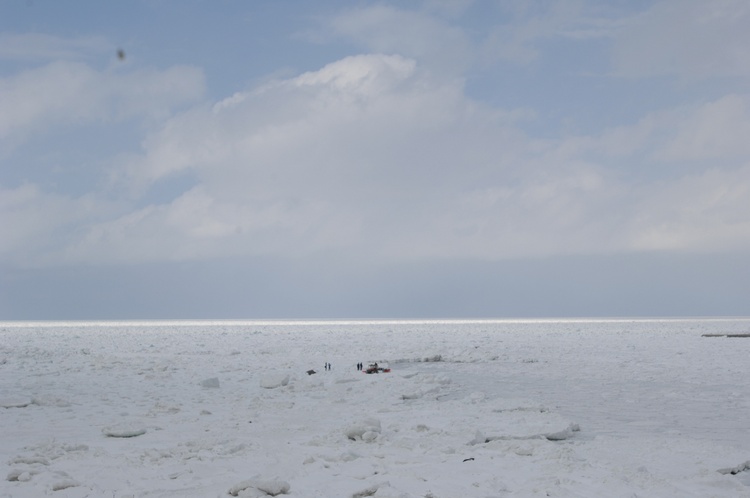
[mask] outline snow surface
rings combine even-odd
[[[223,497],[234,496],[487,498],[492,497],[750,497],[750,387],[748,372],[750,339],[725,337],[750,331],[750,319],[580,320],[325,322],[276,322],[0,323],[0,497]],[[369,375],[356,371],[356,362],[387,361],[393,372]]]

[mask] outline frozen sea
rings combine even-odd
[[[683,319],[586,319],[538,320],[0,322],[0,497],[264,497],[268,496],[442,498],[491,497],[750,497],[750,338],[726,336],[750,333],[750,318]],[[357,363],[377,362],[392,371],[368,376],[355,368]]]

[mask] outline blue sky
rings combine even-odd
[[[601,316],[626,315],[750,315],[750,58],[750,4],[742,0],[585,1],[461,0],[399,2],[205,1],[63,2],[32,0],[2,3],[0,14],[0,319]]]

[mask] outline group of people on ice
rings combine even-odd
[[[377,373],[385,373],[390,372],[390,368],[386,366],[379,366],[377,362],[371,363],[365,368],[364,363],[358,362],[356,365],[357,370],[368,374]],[[331,363],[325,361],[324,366],[324,371],[331,371],[332,369]],[[308,370],[306,374],[311,375],[316,374],[316,370]]]

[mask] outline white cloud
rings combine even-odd
[[[280,253],[350,248],[387,257],[477,257],[493,259],[564,252],[597,251],[615,247],[617,243],[600,244],[601,235],[616,231],[612,224],[589,219],[592,210],[606,210],[617,185],[609,185],[602,168],[566,155],[564,147],[530,140],[513,127],[516,114],[483,109],[463,96],[460,84],[440,84],[427,79],[411,61],[398,57],[373,55],[347,58],[310,73],[232,97],[213,107],[180,116],[149,141],[148,155],[132,171],[156,181],[157,177],[188,169],[198,172],[202,183],[201,198],[213,206],[210,224],[204,226],[202,213],[182,217],[218,239],[212,254],[236,250]],[[273,240],[265,228],[248,222],[273,212],[287,214],[268,223],[275,228]],[[180,247],[188,247],[196,235],[184,230]],[[217,242],[229,237],[232,243]],[[167,208],[178,212],[177,204]],[[237,220],[230,213],[242,213]]]
[[[673,183],[652,188],[649,196],[643,199],[633,217],[630,229],[631,245],[628,249],[643,250],[672,250],[697,252],[716,251],[746,250],[750,245],[750,165],[734,169],[712,169],[699,174],[687,176]]]
[[[121,119],[156,112],[165,119],[143,140],[143,150],[120,161],[114,184],[134,191],[133,205],[97,210],[94,196],[76,199],[45,194],[33,186],[5,191],[4,224],[11,232],[2,248],[5,259],[139,262],[269,254],[294,256],[328,251],[356,253],[364,258],[470,258],[487,259],[650,250],[718,250],[750,247],[748,144],[750,124],[746,94],[726,95],[701,104],[687,103],[668,109],[643,111],[640,120],[590,135],[540,139],[529,136],[518,123],[535,117],[533,110],[492,108],[466,97],[461,69],[468,45],[462,32],[432,17],[380,6],[350,11],[334,20],[338,34],[355,38],[377,52],[343,58],[320,69],[239,92],[214,104],[202,102],[172,117],[169,110],[202,97],[203,74],[196,69],[98,71],[82,63],[57,62],[0,81],[0,136],[16,136],[53,126]],[[528,22],[513,27],[510,46],[521,59],[533,57],[539,39],[557,36],[583,38],[602,35],[611,26],[585,15],[587,4],[565,3],[563,7],[522,12]],[[196,179],[189,189],[148,205],[143,194],[181,175]],[[47,210],[60,212],[47,218],[68,229],[64,237],[44,235],[51,225],[41,220]],[[625,43],[640,19],[627,25],[617,43]],[[633,67],[621,73],[648,74],[649,61],[636,71]],[[694,68],[676,65],[668,71],[696,74]],[[438,56],[453,43],[445,65]]]
[[[559,149],[567,159],[584,158],[612,169],[611,179],[619,183],[613,207],[620,207],[615,226],[620,235],[613,248],[622,251],[643,250],[714,251],[750,248],[750,147],[746,138],[750,133],[750,117],[746,95],[729,95],[698,106],[683,106],[646,115],[635,124],[605,131],[600,136],[578,137],[563,142]],[[585,217],[592,220],[601,216],[598,210],[591,208]]]
[[[732,94],[722,97],[716,101],[707,103],[696,110],[687,118],[674,124],[675,130],[674,137],[663,148],[658,155],[666,160],[677,161],[732,160],[750,157],[750,106],[748,96]]]
[[[568,157],[580,157],[605,163],[630,164],[629,170],[636,171],[646,164],[679,174],[680,170],[691,171],[696,167],[707,169],[719,165],[715,162],[720,160],[728,167],[735,167],[750,156],[750,143],[747,139],[750,134],[750,106],[747,95],[730,94],[705,103],[687,105],[651,112],[644,115],[634,124],[620,126],[604,130],[600,135],[569,137],[562,142],[560,150]]]
[[[524,168],[496,183],[464,193],[457,192],[451,209],[437,214],[431,236],[440,241],[432,246],[431,255],[470,255],[483,259],[499,259],[522,256],[550,256],[556,254],[589,254],[637,251],[671,251],[704,252],[750,249],[750,183],[747,140],[750,117],[744,96],[731,95],[701,106],[681,107],[646,115],[636,123],[591,135],[544,142],[528,140],[521,160]]]
[[[179,261],[237,256],[246,257],[273,254],[288,256],[313,253],[322,249],[347,246],[346,238],[358,231],[356,214],[337,211],[336,207],[317,200],[293,202],[278,199],[265,203],[256,202],[252,199],[242,202],[213,195],[201,185],[186,192],[168,204],[151,205],[102,222],[91,223],[83,235],[64,249],[61,262],[70,263],[138,263],[156,261]]]
[[[44,66],[24,71],[13,76],[0,79],[0,138],[21,140],[30,134],[44,131],[53,126],[77,125],[111,121],[136,116],[164,117],[174,106],[193,101],[202,96],[204,89],[204,80],[202,72],[196,68],[178,66],[162,70],[148,69],[129,71],[99,71],[81,62],[54,62]]]
[[[370,55],[346,58],[316,71],[264,86],[255,91],[236,95],[210,108],[198,108],[170,120],[164,128],[146,142],[146,157],[130,166],[134,177],[153,181],[166,175],[187,169],[199,171],[204,180],[224,181],[225,185],[245,183],[262,185],[278,177],[276,188],[294,185],[306,175],[313,175],[316,184],[318,175],[383,166],[377,159],[394,154],[393,147],[404,133],[410,134],[424,128],[434,128],[453,118],[450,107],[462,99],[460,85],[455,83],[429,85],[415,69],[414,61],[397,56]]]
[[[303,74],[290,81],[291,85],[299,87],[326,87],[331,91],[338,91],[355,95],[372,96],[386,91],[396,82],[406,79],[414,74],[416,64],[414,60],[404,58],[400,56],[354,56],[329,64],[320,70]]]
[[[190,220],[207,236],[200,247],[208,253],[266,250],[279,253],[350,247],[375,251],[405,235],[420,231],[440,206],[449,204],[456,192],[501,176],[503,171],[514,167],[511,158],[520,154],[524,137],[511,127],[518,114],[484,110],[463,96],[460,81],[431,80],[409,59],[397,56],[371,55],[345,58],[321,69],[230,97],[212,107],[200,107],[175,117],[146,142],[145,156],[127,165],[130,177],[140,188],[187,170],[198,177],[201,196],[190,195],[165,207],[164,220],[170,219],[168,233],[173,233],[176,219]],[[199,235],[186,227],[180,230],[180,247],[190,247]],[[202,211],[180,216],[186,206],[201,207]],[[207,247],[210,238],[216,239],[213,249]],[[250,220],[269,220],[260,224]]]
[[[539,168],[536,172],[530,172],[514,183],[500,183],[464,193],[457,192],[450,204],[438,214],[431,227],[440,242],[424,248],[431,257],[472,258],[487,260],[572,254],[608,253],[617,250],[620,241],[616,235],[617,228],[622,220],[616,209],[619,186],[607,178],[605,171],[594,165],[568,163],[564,164],[557,163],[552,167],[544,164],[554,156],[554,150],[546,156],[528,161],[526,165],[528,169]]]
[[[3,235],[0,239],[0,259],[18,264],[31,266],[61,262],[60,251],[65,251],[65,247],[81,235],[80,228],[98,220],[111,218],[121,209],[116,204],[88,195],[75,199],[66,196],[43,192],[35,185],[25,184],[15,188],[0,188],[0,224],[3,228]]]

